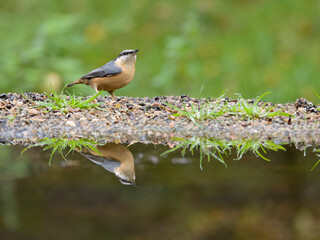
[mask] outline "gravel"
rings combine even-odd
[[[36,101],[44,101],[47,97],[43,94],[30,92],[24,94],[25,98],[21,94],[11,93],[0,93],[0,140],[2,144],[29,144],[43,138],[58,138],[62,137],[73,138],[88,138],[106,142],[129,143],[139,142],[149,144],[161,144],[174,146],[173,137],[186,138],[193,136],[211,137],[222,140],[258,139],[262,141],[272,140],[278,143],[287,142],[320,144],[320,113],[317,106],[303,98],[298,99],[295,103],[277,104],[267,103],[267,106],[275,105],[275,112],[280,109],[294,116],[290,118],[281,116],[271,118],[253,119],[249,120],[242,117],[227,114],[212,120],[203,121],[199,127],[184,117],[175,117],[171,115],[177,111],[164,103],[169,103],[182,109],[184,102],[188,108],[192,102],[196,107],[206,102],[216,101],[212,98],[205,98],[199,99],[186,96],[163,96],[138,98],[120,97],[113,98],[108,96],[98,98],[98,102],[101,102],[101,110],[95,109],[86,110],[76,109],[70,109],[66,112],[54,111],[47,112],[47,109],[37,107]],[[238,100],[232,100],[224,97],[218,105],[226,101],[231,104],[236,104]],[[249,104],[255,101],[249,98]]]

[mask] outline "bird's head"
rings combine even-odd
[[[118,168],[119,169],[115,169],[114,173],[120,182],[125,185],[134,185],[132,186],[137,187],[136,183],[135,182],[135,175],[134,171],[123,171],[122,169]]]
[[[135,62],[136,62],[136,54],[139,50],[140,49],[132,50],[128,49],[130,50],[123,50],[118,56],[115,60],[117,62],[121,64],[132,61]]]

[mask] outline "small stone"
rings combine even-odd
[[[84,127],[88,124],[86,122],[82,121],[81,120],[80,125],[82,127]]]
[[[76,127],[76,125],[74,121],[68,120],[70,121],[67,121],[65,125],[67,126]]]
[[[37,115],[38,113],[39,112],[35,109],[29,109],[28,111],[29,115]]]
[[[19,107],[23,106],[23,102],[21,101],[17,101],[16,104],[17,107]]]

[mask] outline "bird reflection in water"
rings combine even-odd
[[[124,146],[120,144],[110,143],[101,146],[97,146],[96,148],[101,154],[101,155],[93,150],[89,150],[81,152],[80,153],[91,161],[101,166],[110,172],[114,173],[122,184],[127,185],[132,185],[136,187],[135,179],[134,158],[131,152]]]

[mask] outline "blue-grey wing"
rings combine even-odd
[[[88,159],[96,164],[100,165],[101,166],[107,170],[111,172],[114,172],[115,168],[119,167],[121,163],[110,158],[106,158],[101,156],[97,156],[90,154],[79,152],[82,155]]]
[[[112,76],[122,73],[121,68],[116,65],[113,60],[98,68],[81,77],[81,79],[88,79],[106,77]]]

